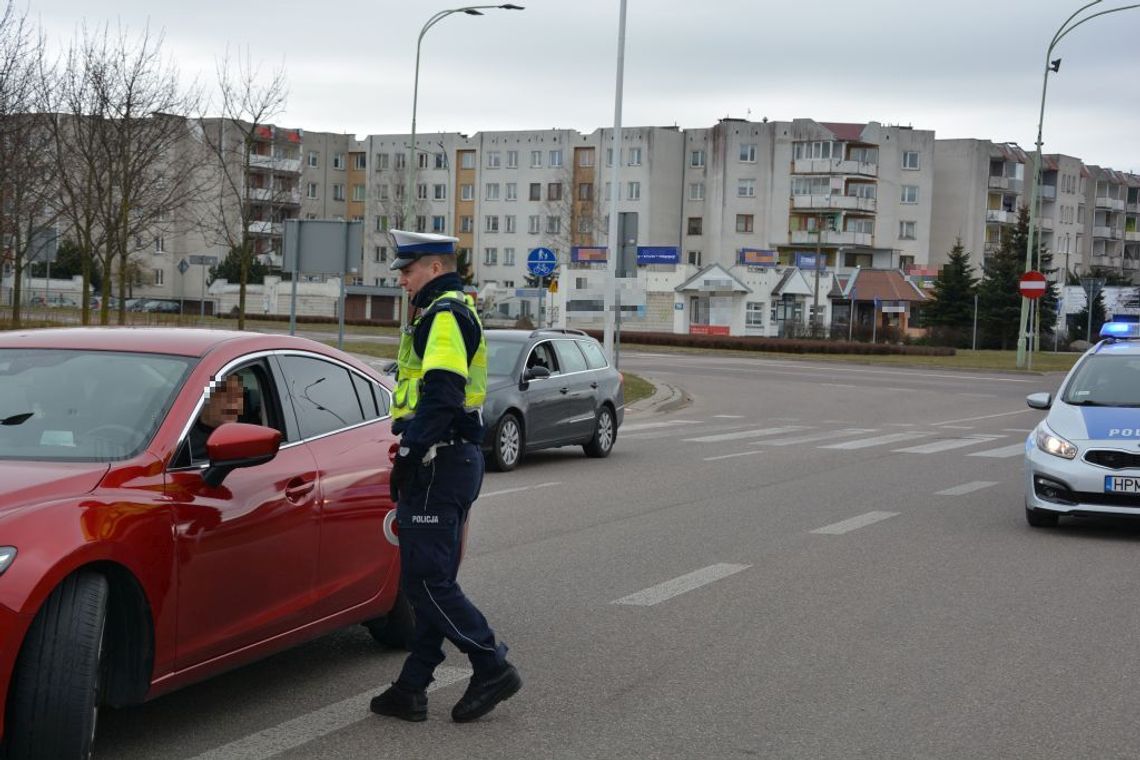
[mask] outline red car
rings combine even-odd
[[[65,329],[0,334],[0,677],[4,742],[10,758],[89,758],[99,705],[132,705],[344,626],[363,622],[381,642],[400,646],[411,632],[411,612],[398,595],[399,555],[387,479],[396,439],[390,431],[390,389],[382,375],[344,353],[305,339],[249,333],[183,329]],[[217,413],[230,415],[211,431],[206,418]]]

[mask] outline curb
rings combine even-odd
[[[655,381],[651,378],[645,377],[647,381],[655,383],[655,391],[652,396],[627,405],[625,411],[640,414],[663,413],[680,409],[692,402],[692,398],[681,388],[672,384]]]

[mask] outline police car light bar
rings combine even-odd
[[[1121,340],[1127,340],[1129,339],[1140,340],[1140,324],[1128,322],[1107,322],[1102,326],[1099,334],[1101,338]]]

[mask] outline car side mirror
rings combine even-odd
[[[209,436],[206,446],[209,459],[209,464],[203,473],[203,481],[211,487],[218,487],[233,469],[257,466],[272,460],[278,452],[281,440],[281,433],[277,430],[262,426],[235,422],[222,424]]]
[[[1046,392],[1032,393],[1026,397],[1026,403],[1031,408],[1043,410],[1047,410],[1051,408],[1052,400],[1051,394]]]
[[[537,379],[542,379],[550,377],[551,373],[549,369],[545,367],[536,366],[534,367],[528,368],[523,372],[522,379],[523,382],[528,382]]]

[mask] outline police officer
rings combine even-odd
[[[461,552],[461,539],[470,506],[478,496],[484,473],[482,407],[486,389],[486,347],[473,300],[463,292],[456,259],[456,237],[392,230],[389,234],[397,255],[390,268],[400,272],[400,282],[419,313],[402,332],[398,355],[397,385],[393,402],[393,430],[402,437],[390,477],[392,498],[397,504],[401,560],[401,589],[415,612],[415,627],[409,655],[396,682],[370,702],[372,712],[418,722],[427,719],[427,688],[438,665],[444,660],[443,641],[445,637],[469,658],[474,672],[467,690],[452,711],[453,721],[464,722],[480,718],[521,688],[519,672],[505,658],[507,647],[498,641],[481,612],[468,600],[456,581]]]

